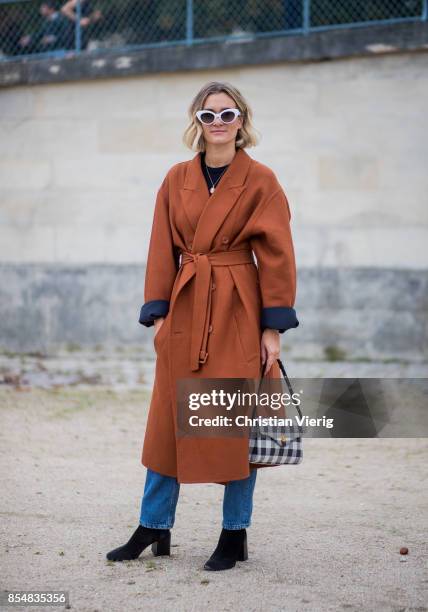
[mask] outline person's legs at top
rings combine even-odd
[[[175,513],[179,495],[180,485],[176,478],[155,472],[148,468],[141,505],[139,525],[127,543],[107,553],[107,560],[120,561],[136,559],[147,546],[152,545],[152,551],[155,556],[170,554],[170,541],[171,537],[170,530],[175,521]]]
[[[163,475],[153,471],[148,468],[147,473],[143,497],[141,503],[140,519],[139,521],[142,526],[159,529],[169,529],[173,527],[175,520],[175,515],[180,489],[180,485],[175,477]]]
[[[223,502],[223,529],[236,530],[243,529],[250,526],[253,507],[253,496],[257,474],[257,469],[251,469],[249,477],[239,480],[229,481],[225,486]]]
[[[250,527],[253,505],[253,496],[257,473],[257,469],[250,469],[250,474],[247,478],[228,482],[225,486],[223,502],[223,517],[222,530],[216,548],[203,567],[208,570],[222,570],[229,569],[235,566],[237,560],[245,561],[248,557],[246,527]]]

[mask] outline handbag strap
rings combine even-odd
[[[285,368],[282,362],[278,357],[276,360],[285,379],[290,393],[290,397],[292,397],[294,392],[293,391],[291,384],[285,370]],[[262,379],[264,377],[267,361],[267,360],[263,363],[262,372]],[[296,403],[295,405],[296,409],[299,414],[300,418],[303,418],[302,413],[298,405]]]

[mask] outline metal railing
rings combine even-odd
[[[61,57],[67,55],[106,52],[110,50],[128,50],[160,46],[193,45],[204,42],[234,40],[249,40],[267,36],[308,33],[321,30],[377,24],[427,20],[427,0],[158,0],[14,0],[0,0],[0,61],[22,59],[30,57]]]

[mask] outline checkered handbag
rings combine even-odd
[[[249,462],[252,463],[277,465],[286,464],[297,464],[301,462],[303,458],[303,452],[302,437],[303,431],[302,427],[298,425],[278,426],[261,426],[257,424],[250,427],[249,444]],[[277,359],[278,364],[285,379],[291,396],[293,395],[293,391],[284,367],[280,359]],[[302,414],[298,405],[292,404],[296,409],[302,419]],[[267,361],[263,363],[262,377],[263,377]],[[255,409],[252,416],[255,416]]]

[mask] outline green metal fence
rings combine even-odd
[[[94,53],[171,45],[194,45],[205,42],[259,38],[265,36],[296,34],[304,35],[313,31],[345,27],[357,27],[362,25],[427,20],[427,0],[204,0],[76,0],[16,1],[0,0],[0,60],[6,61],[19,58]]]

